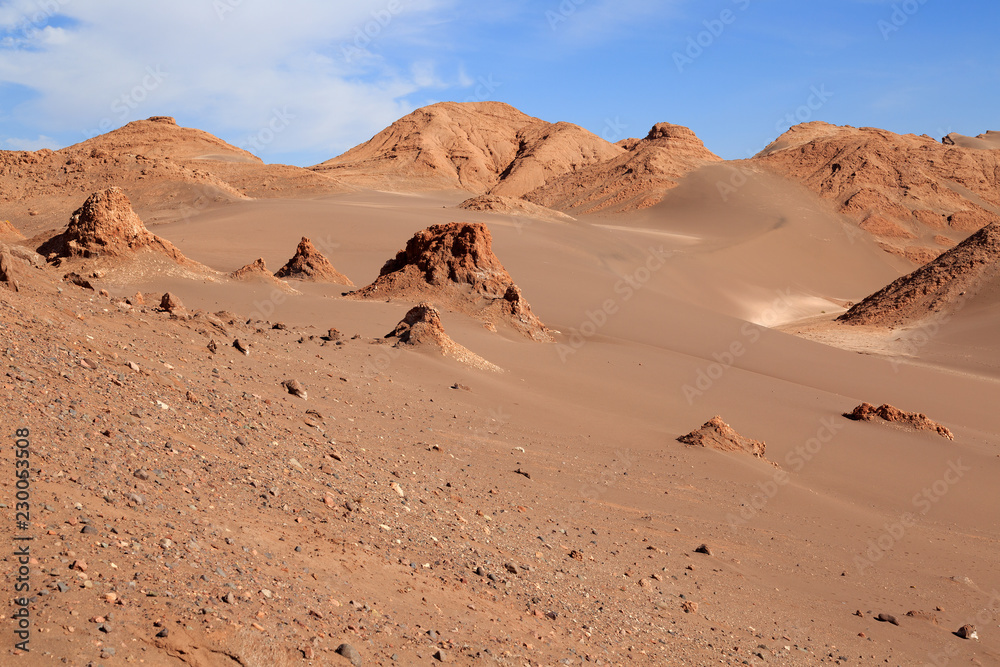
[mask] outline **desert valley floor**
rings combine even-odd
[[[141,178],[79,210],[97,232],[133,218],[122,189],[158,245],[117,252],[82,252],[82,235],[45,259],[34,254],[99,187],[53,189],[34,205],[0,212],[16,228],[4,240],[0,318],[3,335],[4,465],[14,472],[16,430],[30,429],[31,524],[15,531],[15,475],[0,483],[6,533],[31,535],[31,653],[15,650],[16,605],[6,606],[1,664],[143,665],[744,665],[1000,665],[1000,410],[996,273],[979,273],[952,309],[890,325],[836,321],[849,307],[922,266],[928,234],[918,229],[898,252],[839,207],[760,161],[707,160],[687,166],[658,202],[620,211],[579,212],[531,194],[522,208],[494,211],[459,207],[476,189],[351,183],[338,191],[203,199],[185,189],[167,206]],[[920,295],[954,281],[962,251],[976,267],[997,265],[995,223],[945,240]],[[273,276],[304,238],[354,285]],[[393,260],[436,275],[418,288],[382,274],[411,237],[430,227],[424,255]],[[864,402],[922,414],[937,423],[851,419],[846,416]],[[433,302],[432,316],[396,328],[418,302]],[[7,551],[2,585],[14,591],[18,558]],[[517,284],[499,297],[475,291],[493,279]],[[981,211],[993,216],[993,204],[956,186]],[[952,149],[995,154],[992,145]],[[958,636],[965,625],[976,626],[975,640]]]

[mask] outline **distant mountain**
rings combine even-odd
[[[506,104],[495,102],[458,103],[446,102],[419,109],[397,121],[368,141],[311,169],[357,186],[397,190],[462,189],[477,195],[486,193],[516,197],[542,186],[560,176],[623,154],[623,149],[575,125],[567,123],[551,123],[529,116]]]
[[[586,168],[568,173],[526,194],[525,198],[533,203],[575,214],[602,212],[621,212],[644,209],[661,202],[667,190],[675,187],[682,176],[702,166],[723,161],[720,157],[709,151],[692,131],[685,127],[661,122],[654,126],[644,139],[630,139],[618,143],[624,149],[621,155]]]
[[[884,249],[921,264],[931,260],[972,233],[1000,218],[1000,141],[994,132],[972,139],[951,134],[941,143],[927,136],[901,135],[874,128],[840,127],[821,122],[812,122],[793,127],[753,158],[754,162],[807,186],[823,198],[831,200],[839,210],[876,238]]]
[[[211,204],[250,198],[286,197],[343,191],[344,187],[331,179],[302,168],[283,165],[267,165],[253,155],[201,130],[179,127],[173,118],[161,116],[130,123],[120,128],[58,151],[0,151],[0,203],[2,214],[28,235],[63,225],[72,213],[89,194],[114,186],[122,187],[138,213],[148,222],[194,213]]]

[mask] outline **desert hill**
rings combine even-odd
[[[122,187],[142,217],[150,222],[189,216],[211,205],[245,199],[299,196],[338,192],[345,188],[328,178],[301,168],[284,165],[266,165],[258,158],[204,131],[178,126],[172,117],[158,116],[146,120],[134,121],[118,129],[57,151],[0,151],[0,202],[6,218],[29,236],[61,225],[86,194],[113,186]]]
[[[927,136],[901,135],[874,128],[840,127],[821,122],[810,122],[792,128],[754,157],[753,162],[763,165],[788,178],[802,183],[823,198],[832,200],[841,212],[851,218],[878,240],[883,249],[922,264],[932,259],[973,232],[1000,218],[1000,156],[995,138],[985,134],[974,140],[948,139],[944,144]]]
[[[899,279],[855,305],[838,319],[849,324],[873,325],[888,327],[898,327],[914,323],[931,316],[946,316],[963,307],[983,292],[994,292],[1000,285],[1000,223],[992,223],[975,233],[956,247],[913,272]]]
[[[310,169],[359,186],[397,190],[463,189],[476,194],[492,193],[517,197],[542,185],[557,176],[620,155],[622,149],[579,127],[568,123],[551,123],[529,116],[506,104],[495,102],[458,103],[446,102],[419,109],[397,121],[368,141],[335,158]]]
[[[628,150],[619,156],[567,174],[527,193],[524,198],[536,204],[576,214],[603,212],[616,213],[645,209],[662,201],[665,192],[676,186],[679,179],[687,173],[702,166],[723,160],[707,149],[689,128],[668,123],[659,123],[653,127],[645,138],[626,140],[618,144]]]

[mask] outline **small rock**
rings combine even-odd
[[[149,480],[149,473],[142,469],[137,469],[133,474],[133,476],[143,481]]]
[[[579,561],[583,561],[583,553],[577,550],[573,550],[569,553],[569,557]]]
[[[514,575],[518,574],[518,569],[514,564],[510,563],[504,563],[504,567],[507,572]]]
[[[178,314],[184,311],[184,306],[178,297],[170,292],[167,292],[161,297],[160,308],[163,311],[174,314]]]
[[[166,628],[162,628],[155,636],[158,638],[166,638],[169,634],[169,630]]]
[[[236,442],[240,445],[245,447],[248,443],[247,439],[243,436],[241,435],[236,437]]]
[[[714,554],[707,544],[703,544],[696,548],[694,553],[699,553],[711,556]]]
[[[86,561],[81,559],[82,560],[76,560],[71,564],[71,569],[76,570],[81,572],[85,572],[88,568]]]
[[[230,592],[222,596],[222,601],[228,604],[236,604],[236,597]]]
[[[128,363],[127,361],[127,366],[132,370],[137,372],[141,369],[140,368],[137,364],[131,361],[129,361]]]
[[[401,497],[405,497],[405,494],[401,486],[396,482],[391,483],[391,488]]]
[[[880,613],[876,616],[876,620],[892,624],[898,626],[899,624],[898,620],[895,616],[888,614]]]
[[[282,385],[287,389],[288,393],[301,398],[307,401],[307,392],[303,386],[296,379],[282,381]]]
[[[958,637],[969,640],[978,640],[978,634],[974,625],[965,624],[955,633]]]
[[[433,657],[440,662],[444,663],[449,661],[449,657],[447,653],[443,650],[439,650],[433,654]]]
[[[466,385],[460,383],[456,383],[451,386],[452,389],[454,389],[466,391],[471,391],[470,387]]]
[[[207,346],[207,348],[212,354],[216,353],[218,349],[218,345],[217,344],[214,340],[210,340]]]
[[[338,647],[335,652],[340,655],[349,660],[354,667],[362,667],[362,660],[360,655],[356,649],[349,644],[344,643],[339,646]]]
[[[232,345],[236,350],[240,352],[246,356],[249,356],[249,344],[245,344],[239,339],[235,339]]]
[[[95,289],[91,283],[85,278],[74,272],[70,272],[63,276],[63,281],[73,284],[85,289],[93,290]]]
[[[682,610],[686,613],[697,613],[698,609],[698,603],[691,601],[686,601],[682,603]]]

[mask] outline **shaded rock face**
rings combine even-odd
[[[941,246],[933,237],[943,235],[954,245],[971,233],[1000,218],[1000,145],[982,138],[960,144],[953,139],[940,143],[927,136],[901,135],[874,128],[840,127],[821,122],[812,122],[792,127],[752,160],[804,185],[821,197],[831,200],[842,213],[853,219],[887,251],[923,264],[940,254]]]
[[[906,412],[888,404],[884,404],[876,408],[873,404],[865,402],[856,407],[851,413],[845,413],[845,417],[857,421],[875,421],[879,419],[892,423],[896,423],[919,430],[927,430],[935,433],[950,440],[954,440],[954,436],[950,430],[927,417],[921,413]]]
[[[126,257],[144,249],[150,249],[162,253],[177,262],[187,261],[176,247],[148,231],[139,217],[133,210],[127,197],[119,187],[112,187],[91,195],[80,208],[73,213],[66,230],[48,240],[37,249],[40,254],[54,260],[65,258],[86,257]]]
[[[727,452],[745,453],[764,460],[766,447],[764,442],[743,437],[730,426],[722,420],[720,416],[715,416],[699,428],[677,439],[678,441],[691,446],[696,446],[709,448]]]
[[[837,319],[850,325],[867,325],[885,327],[904,326],[935,315],[942,316],[961,308],[963,303],[984,289],[1000,282],[1000,223],[993,223],[980,230],[955,247],[914,272],[902,277],[856,304]]]
[[[413,236],[402,251],[384,264],[377,279],[370,285],[352,293],[353,298],[367,299],[406,298],[432,298],[485,321],[504,320],[523,335],[538,341],[552,341],[549,332],[533,313],[516,285],[492,250],[492,237],[486,226],[480,223],[449,223],[429,227]]]
[[[298,245],[295,255],[282,267],[274,275],[279,278],[292,278],[317,282],[328,282],[342,285],[355,286],[352,281],[334,268],[328,259],[316,249],[310,239],[303,237]]]

